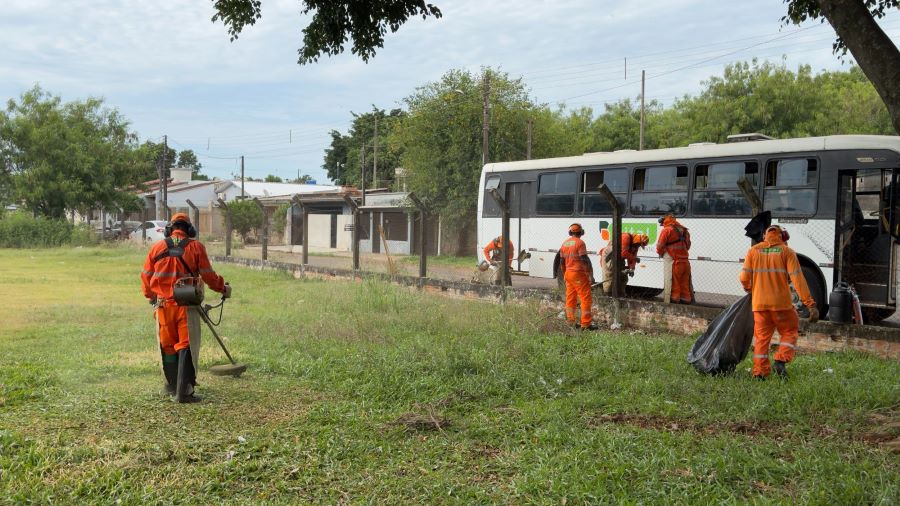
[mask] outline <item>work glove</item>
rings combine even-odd
[[[635,272],[633,269],[627,269],[623,271],[623,274],[625,274],[629,276],[629,277],[633,277]]]
[[[810,307],[809,309],[808,307],[809,314],[808,321],[811,323],[815,323],[819,321],[819,312],[817,308],[815,307]]]
[[[151,306],[155,306],[157,303],[157,296],[155,295],[148,299],[148,301]]]
[[[231,297],[232,292],[232,288],[230,284],[226,283],[224,289],[223,294],[222,292],[223,299],[227,299]]]

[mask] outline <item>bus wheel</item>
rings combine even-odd
[[[889,308],[863,307],[862,310],[863,314],[864,324],[878,323],[890,317],[895,313],[895,309]]]
[[[826,289],[816,269],[803,265],[802,271],[811,295],[815,302],[820,314],[820,319],[826,319],[828,309]],[[792,294],[796,297],[796,294]],[[804,311],[803,313],[808,314]]]

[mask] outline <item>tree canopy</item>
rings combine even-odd
[[[100,208],[134,210],[138,205],[136,196],[122,189],[141,180],[142,165],[136,156],[137,138],[128,128],[130,124],[114,109],[105,107],[103,100],[94,98],[64,103],[61,99],[36,86],[21,95],[20,100],[10,100],[5,110],[0,113],[0,158],[3,162],[6,189],[0,192],[37,214],[53,218],[62,218],[68,209],[84,210]]]
[[[389,142],[389,135],[402,121],[407,113],[399,108],[388,111],[376,109],[372,111],[359,114],[350,112],[354,118],[349,131],[346,135],[334,130],[330,132],[332,139],[330,147],[326,149],[323,166],[329,176],[336,184],[362,186],[361,169],[364,163],[366,169],[366,184],[367,188],[380,187],[391,187],[394,180],[395,169],[401,166],[402,150]],[[375,147],[377,143],[378,148],[377,157],[377,174],[376,169]],[[375,133],[377,123],[378,133],[377,140]]]
[[[384,43],[384,38],[388,30],[395,32],[412,17],[420,16],[424,19],[430,17],[439,18],[443,15],[436,6],[421,0],[371,0],[367,1],[301,0],[303,15],[312,13],[311,21],[303,30],[303,43],[298,52],[298,64],[314,63],[323,55],[336,55],[342,53],[348,40],[352,40],[351,52],[367,62]],[[220,21],[225,25],[232,41],[238,38],[244,28],[255,24],[262,16],[262,0],[212,0],[216,11],[212,22]]]
[[[900,88],[897,84],[900,80],[900,51],[875,20],[884,16],[887,11],[900,7],[900,0],[805,0],[784,0],[788,7],[787,15],[782,18],[783,23],[799,24],[809,19],[818,19],[827,20],[834,29],[838,37],[833,46],[835,53],[844,54],[849,50],[864,73],[872,83],[891,114],[894,131],[900,134]]]

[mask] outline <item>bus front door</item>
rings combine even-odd
[[[528,215],[528,203],[530,195],[530,182],[522,182],[520,183],[508,183],[506,189],[506,195],[507,203],[510,209],[510,235],[514,245],[515,250],[513,253],[515,261],[516,271],[523,271],[523,264],[525,260],[519,252],[528,250],[523,244],[522,225],[522,219]]]
[[[834,281],[844,281],[854,287],[863,309],[865,323],[875,323],[894,314],[896,301],[895,284],[895,240],[890,232],[897,221],[895,199],[890,190],[897,187],[897,171],[889,169],[865,169],[853,171],[840,171],[839,176],[836,232],[835,277]]]

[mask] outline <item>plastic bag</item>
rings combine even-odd
[[[705,332],[698,338],[687,357],[687,361],[691,364],[700,372],[706,374],[724,374],[732,372],[735,368],[746,356],[753,340],[754,322],[750,295],[746,295],[724,311],[712,321]]]

